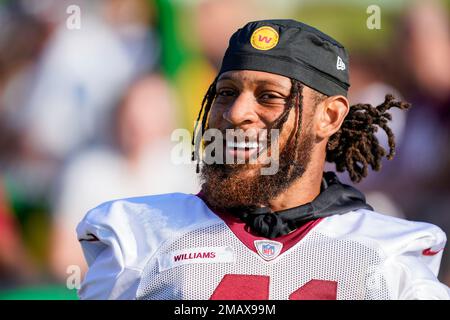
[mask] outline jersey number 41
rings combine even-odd
[[[214,291],[210,298],[212,300],[268,300],[269,294],[270,279],[268,276],[256,275],[246,275],[228,274],[223,277],[221,281]],[[337,296],[337,282],[333,281],[312,279],[296,290],[289,295],[289,300],[336,300]]]

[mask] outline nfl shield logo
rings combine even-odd
[[[269,256],[273,256],[275,252],[275,249],[274,245],[268,244],[264,244],[266,245],[262,245],[262,253],[263,251],[264,255]]]
[[[283,245],[282,243],[270,240],[255,240],[254,243],[257,253],[264,259],[269,261],[275,259],[280,253],[282,249]]]

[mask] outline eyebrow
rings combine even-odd
[[[260,80],[252,80],[252,82],[257,84],[258,85],[274,85],[282,88],[286,88],[287,90],[286,86],[277,81],[271,80],[262,79]],[[231,80],[229,81],[241,82],[240,80],[235,77],[229,75],[225,75],[217,80],[220,81]]]

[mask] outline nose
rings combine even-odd
[[[242,126],[249,125],[254,123],[258,121],[258,116],[255,110],[256,106],[256,101],[252,94],[243,92],[234,100],[232,105],[227,108],[223,114],[223,118],[228,122],[234,127],[238,127],[242,128]]]

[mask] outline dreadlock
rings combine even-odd
[[[350,177],[353,182],[360,182],[362,178],[366,177],[368,173],[368,166],[378,172],[381,168],[381,164],[382,158],[386,156],[389,161],[395,156],[395,138],[393,133],[387,123],[392,120],[391,114],[386,111],[394,107],[403,110],[409,109],[411,104],[400,101],[396,101],[393,95],[387,94],[383,103],[375,107],[369,104],[357,104],[352,106],[339,131],[330,137],[327,147],[326,161],[335,163],[337,171],[342,172],[345,170],[349,173]],[[375,134],[378,130],[378,128],[382,128],[388,137],[389,153],[381,146]]]
[[[193,136],[191,142],[194,147],[194,151],[192,153],[192,161],[197,160],[196,171],[198,174],[200,171],[200,147],[203,134],[205,130],[210,110],[213,102],[216,96],[216,91],[217,77],[209,87],[202,101],[201,108],[198,115],[194,128]],[[200,131],[198,131],[198,125],[202,116]]]
[[[378,172],[381,168],[381,163],[383,156],[391,160],[395,154],[395,136],[387,124],[392,118],[388,110],[395,107],[404,110],[409,109],[411,105],[406,102],[396,101],[392,94],[387,94],[383,103],[375,107],[369,104],[353,104],[340,129],[330,137],[327,146],[326,161],[336,164],[336,170],[340,172],[347,171],[353,182],[360,182],[368,173],[368,166]],[[293,147],[297,148],[301,130],[303,98],[303,85],[298,81],[291,78],[292,87],[287,103],[287,107],[276,121],[272,124],[271,128],[281,128],[287,120],[292,108],[296,108],[296,130],[288,140],[294,139]],[[209,87],[207,92],[203,99],[201,107],[194,130],[192,141],[194,148],[192,155],[192,160],[197,160],[197,174],[199,170],[200,162],[199,152],[203,134],[207,127],[207,123],[210,110],[216,96],[217,77]],[[381,146],[375,134],[379,127],[383,129],[388,137],[389,153]],[[328,97],[316,91],[313,98],[315,106]],[[201,119],[200,130],[197,129]]]

